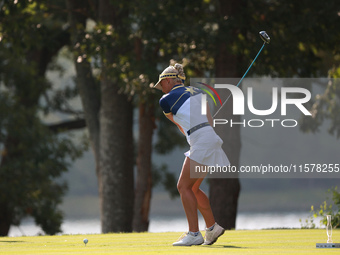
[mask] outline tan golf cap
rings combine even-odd
[[[167,78],[178,78],[182,80],[184,83],[184,80],[187,78],[184,76],[182,76],[178,74],[178,70],[173,66],[170,66],[163,70],[163,72],[159,75],[159,79],[158,82],[154,85],[153,89],[154,88],[161,90],[162,90],[160,82],[164,79]]]

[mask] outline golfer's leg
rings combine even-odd
[[[192,189],[195,195],[197,202],[197,206],[205,221],[206,225],[206,227],[210,227],[215,224],[215,220],[213,214],[210,204],[210,202],[206,194],[200,189],[199,188],[203,180],[204,179],[198,179],[195,183]]]
[[[190,176],[190,159],[186,157],[184,161],[182,169],[181,174],[178,181],[177,187],[180,194],[183,206],[185,211],[189,226],[189,231],[195,232],[199,231],[198,222],[197,205],[197,201],[193,191],[192,192],[192,188],[197,179],[191,179]]]

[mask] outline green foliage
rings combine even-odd
[[[1,133],[0,146],[2,150],[0,173],[0,203],[7,206],[7,210],[12,213],[12,225],[19,225],[22,218],[32,216],[47,234],[54,234],[61,231],[60,227],[62,222],[62,213],[58,207],[67,188],[66,183],[59,181],[61,174],[66,171],[70,165],[70,162],[81,155],[82,149],[73,144],[69,137],[51,134],[47,127],[33,114],[31,109],[27,109],[19,106],[15,107],[11,106],[11,100],[1,95],[0,106],[0,112],[1,116],[0,127]]]
[[[308,118],[306,117],[302,118],[301,129],[306,132],[318,132],[320,127],[324,122],[326,120],[330,120],[330,125],[328,129],[329,134],[336,136],[338,140],[340,137],[340,90],[340,79],[338,78],[333,78],[329,80],[323,93],[317,95],[313,104],[311,108],[312,118]],[[337,76],[337,70],[340,68],[336,68],[332,74],[335,77]]]
[[[270,1],[270,8],[268,14],[264,16],[265,21],[273,24],[272,31],[269,31],[276,43],[271,44],[265,57],[268,64],[267,66],[279,75],[290,76],[297,75],[300,77],[327,77],[331,78],[328,84],[322,86],[324,92],[319,94],[310,102],[312,117],[306,116],[302,117],[301,122],[301,131],[317,133],[320,127],[326,120],[330,120],[330,126],[328,130],[330,134],[340,138],[340,106],[339,101],[340,97],[339,82],[337,78],[339,78],[339,51],[338,42],[340,37],[339,22],[340,17],[337,8],[337,1],[327,1],[327,3],[317,2],[288,0],[283,3],[276,1]],[[287,18],[294,14],[294,18]],[[281,22],[283,17],[285,22]],[[275,54],[281,52],[285,54]]]
[[[257,22],[255,26],[262,30],[265,29],[272,38],[272,42],[261,57],[261,66],[256,68],[256,73],[269,72],[273,75],[284,77],[291,77],[295,76],[302,77],[309,77],[326,76],[328,71],[332,66],[332,61],[323,61],[326,51],[334,55],[337,51],[336,46],[339,39],[339,32],[338,25],[339,19],[336,1],[327,1],[327,3],[317,2],[312,2],[305,0],[297,2],[292,0],[286,1],[252,1],[251,5],[254,5],[254,14],[252,18]]]
[[[84,148],[73,143],[70,136],[53,134],[40,118],[42,109],[46,113],[61,109],[66,102],[63,98],[72,98],[75,94],[71,88],[55,93],[53,104],[49,100],[43,104],[43,97],[51,93],[52,84],[44,77],[49,64],[57,52],[69,39],[68,33],[61,26],[65,24],[66,14],[59,8],[64,1],[31,1],[5,1],[1,2],[0,29],[0,150],[0,219],[4,225],[19,225],[22,219],[28,216],[33,217],[46,234],[55,234],[61,231],[60,227],[62,223],[63,215],[58,207],[62,201],[62,198],[68,188],[65,182],[60,181],[60,176],[69,169],[71,161],[81,155]],[[0,235],[7,234],[2,231]],[[52,105],[46,106],[47,102]]]
[[[308,218],[303,222],[302,219],[299,219],[300,225],[301,223],[301,229],[315,229],[316,227],[315,225],[313,216],[312,216]]]
[[[305,220],[305,225],[301,224],[302,229],[303,228],[315,228],[316,226],[313,219],[320,218],[320,225],[325,226],[327,225],[327,215],[331,215],[332,219],[331,224],[334,229],[340,226],[340,192],[337,191],[337,187],[328,190],[328,193],[332,195],[331,199],[332,199],[333,204],[329,204],[325,200],[319,207],[319,209],[315,209],[314,206],[311,206],[311,214],[312,214],[309,218]],[[300,221],[302,223],[301,218]]]

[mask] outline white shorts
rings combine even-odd
[[[217,135],[211,126],[207,126],[197,130],[190,135],[190,139],[189,144],[191,149],[184,154],[184,155],[197,162],[203,165],[210,166],[226,166],[231,165],[225,153],[221,147],[223,143],[222,139]]]

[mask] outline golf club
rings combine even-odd
[[[237,87],[238,87],[244,78],[247,74],[250,69],[259,55],[263,49],[265,45],[270,43],[270,38],[266,32],[264,31],[260,31],[259,33],[260,37],[263,41],[264,42],[262,46],[254,59],[242,77],[236,86]],[[214,118],[217,115],[220,110],[221,110],[228,100],[230,98],[231,94],[227,98],[222,105],[213,116]]]

